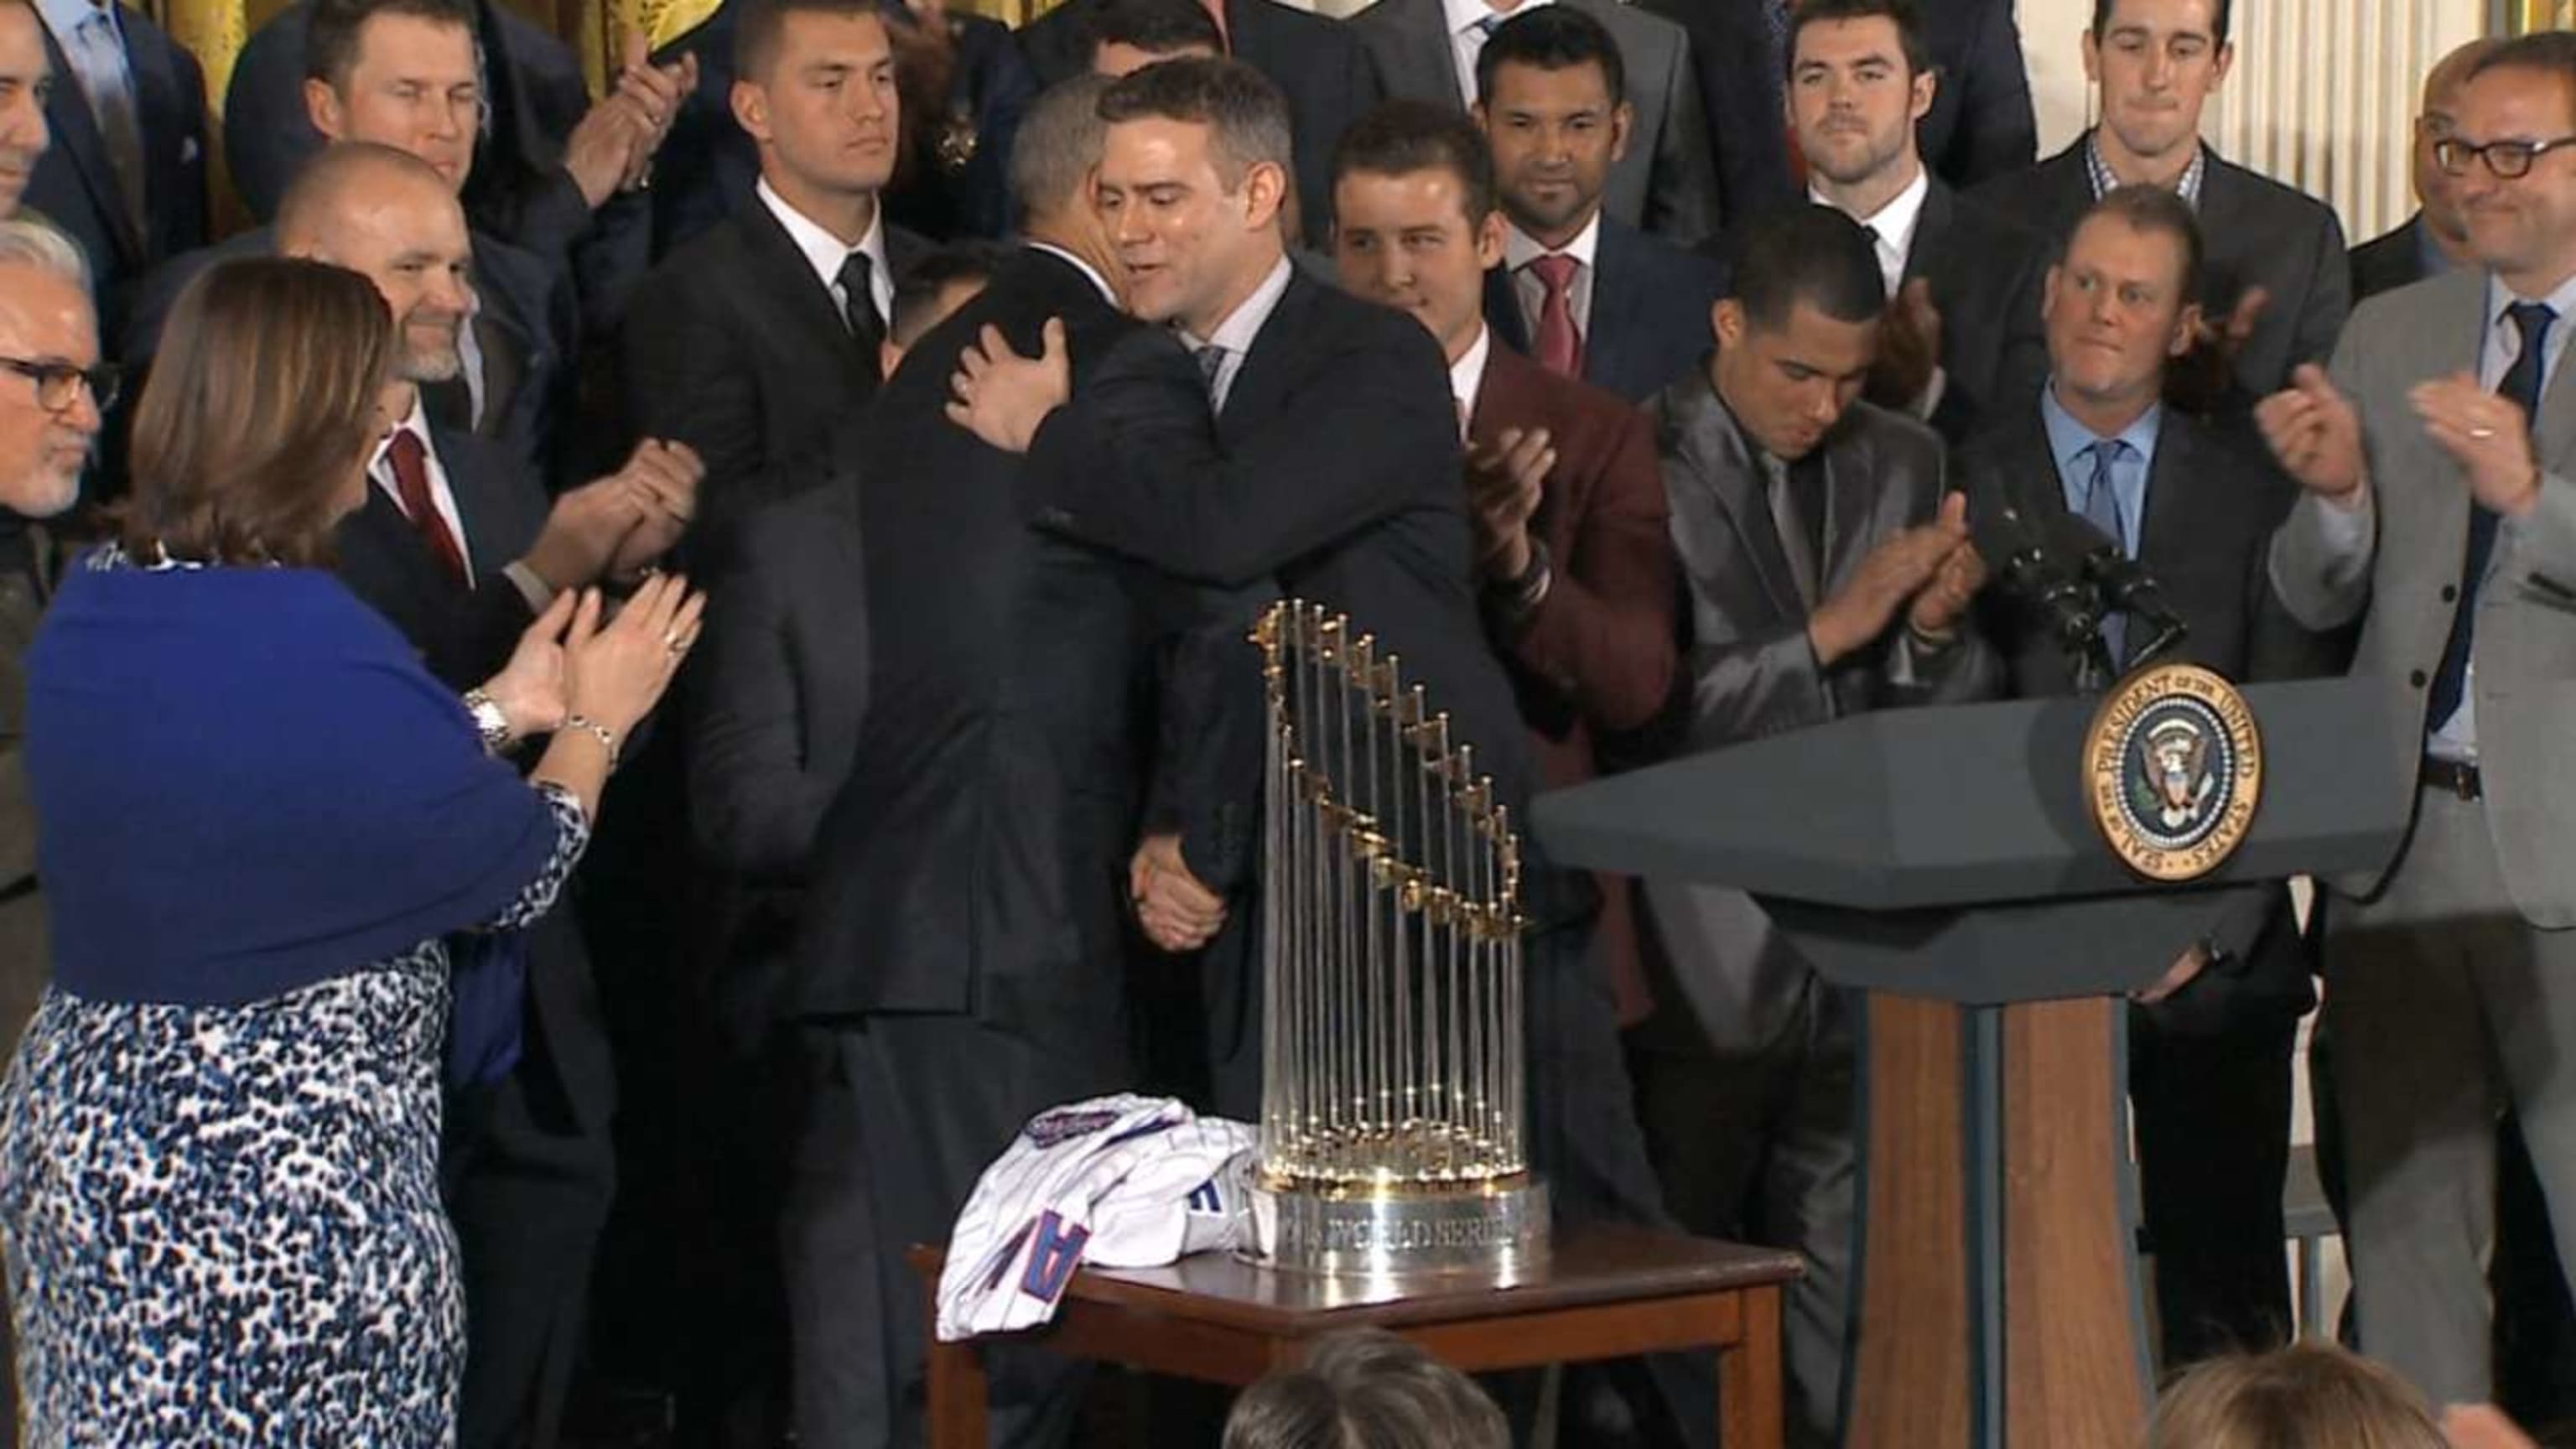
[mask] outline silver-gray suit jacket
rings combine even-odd
[[[1972,632],[1938,654],[1912,648],[1899,618],[1877,644],[1821,669],[1806,632],[1815,605],[1847,585],[1858,565],[1881,543],[1934,517],[1946,487],[1944,444],[1930,428],[1894,413],[1856,402],[1822,445],[1828,503],[1820,574],[1811,595],[1798,584],[1770,510],[1766,472],[1701,368],[1671,386],[1654,404],[1661,460],[1690,621],[1678,753],[1697,753],[1870,710],[1972,700],[1993,694],[2000,674],[1992,650]],[[1653,924],[1704,1040],[1721,1050],[1759,1049],[1792,1022],[1810,972],[1749,898],[1733,890],[1649,879],[1644,889]]]
[[[2363,621],[2352,674],[2374,678],[2414,728],[2404,734],[2389,776],[2411,794],[2415,787],[2424,712],[2455,610],[2472,500],[2461,469],[2430,440],[2408,402],[2408,390],[2424,380],[2479,368],[2486,276],[2482,270],[2461,270],[2374,297],[2353,313],[2332,361],[2333,382],[2353,401],[2361,420],[2371,503],[2359,549],[2336,550],[2328,504],[2304,495],[2272,539],[2270,566],[2274,587],[2294,618],[2321,631]],[[2503,520],[2477,602],[2473,696],[2487,818],[2507,886],[2524,917],[2541,928],[2576,927],[2576,717],[2576,383],[2570,382],[2569,355],[2554,369],[2542,401],[2534,440],[2543,475],[2538,502],[2526,517]],[[2392,866],[2331,881],[2340,893],[2362,897],[2378,889]]]

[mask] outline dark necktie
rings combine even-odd
[[[2123,439],[2098,440],[2084,451],[2092,454],[2093,466],[2082,500],[2082,515],[2125,555],[2131,552],[2112,470],[2129,446]],[[2125,659],[2125,613],[2106,613],[2101,625],[2101,635],[2115,667]]]
[[[1195,350],[1194,358],[1210,401],[1212,411],[1221,411],[1222,403],[1219,384],[1228,351],[1225,347],[1212,343],[1202,345]]]
[[[1582,339],[1573,315],[1571,287],[1580,264],[1576,258],[1560,253],[1551,253],[1535,258],[1524,267],[1543,287],[1542,303],[1532,339],[1534,360],[1559,375],[1579,379],[1582,375]]]
[[[2474,615],[2500,523],[2497,513],[2472,500],[2458,605],[2431,689],[2426,718],[2427,733],[2441,730],[2462,701],[2475,631]],[[2519,335],[2520,347],[2496,392],[2521,406],[2528,425],[2536,425],[2542,388],[2544,354],[2548,334],[2556,312],[2545,304],[2524,302],[2512,305],[2507,312]]]
[[[884,322],[877,310],[871,285],[872,263],[867,253],[854,250],[847,255],[837,277],[843,293],[843,313],[846,327],[862,350],[864,363],[871,375],[878,370],[880,363],[880,346],[886,335]]]
[[[435,505],[427,478],[425,446],[417,433],[408,426],[397,429],[387,444],[386,454],[393,473],[401,508],[433,557],[453,582],[464,587],[470,583],[461,547]]]

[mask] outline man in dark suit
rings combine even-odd
[[[1084,26],[1089,42],[1089,68],[1114,79],[1158,61],[1186,57],[1211,58],[1225,54],[1224,35],[1213,15],[1196,0],[1086,0]]]
[[[1638,729],[1661,711],[1673,671],[1673,577],[1664,498],[1647,420],[1635,406],[1577,380],[1562,378],[1495,344],[1482,314],[1484,272],[1502,256],[1502,225],[1489,153],[1473,124],[1454,110],[1400,100],[1384,106],[1346,134],[1336,160],[1336,260],[1339,279],[1353,294],[1415,314],[1442,344],[1466,435],[1473,558],[1489,639],[1506,664],[1547,787],[1580,784],[1596,775],[1595,736]],[[1642,1019],[1647,1008],[1627,882],[1605,876],[1593,950],[1624,1024]]]
[[[2204,245],[2203,271],[2194,288],[2204,307],[2200,348],[2181,364],[2192,399],[2232,413],[2286,384],[2293,367],[2327,357],[2349,311],[2349,275],[2340,223],[2324,203],[2224,160],[2198,138],[2202,107],[2224,79],[2234,56],[2227,29],[2233,0],[2095,0],[2093,20],[2082,41],[2086,74],[2099,86],[2101,121],[2067,149],[2030,170],[1988,181],[1973,197],[2044,237],[2065,237],[2095,199],[2120,184],[2152,184],[2176,191],[2195,210]]]
[[[650,445],[627,473],[569,493],[551,506],[531,471],[504,449],[430,418],[420,386],[455,372],[464,317],[465,221],[447,182],[422,161],[393,149],[345,142],[310,163],[280,210],[277,250],[346,266],[374,279],[398,322],[399,348],[386,408],[397,424],[371,457],[366,501],[336,532],[341,577],[417,646],[430,670],[458,690],[477,686],[501,669],[524,631],[559,593],[640,569],[676,541],[695,487],[695,462],[682,450]],[[580,929],[568,914],[559,927],[540,927],[529,962],[529,1041],[517,1068],[491,1091],[453,1102],[444,1173],[464,1261],[470,1356],[458,1410],[462,1444],[552,1443],[579,1348],[592,1254],[612,1196],[615,1172],[607,1137],[616,1087]]]
[[[1839,212],[1809,205],[1754,222],[1739,255],[1736,292],[1714,312],[1714,354],[1656,400],[1658,445],[1684,587],[1685,645],[1673,700],[1677,750],[1696,753],[1869,710],[1974,698],[1988,686],[1992,662],[1962,616],[1982,578],[1957,501],[1945,498],[1943,444],[1926,426],[1857,400],[1871,367],[1885,303],[1878,263],[1860,229]],[[1740,891],[1649,880],[1643,893],[1669,975],[1656,1016],[1635,1036],[1641,1111],[1670,1202],[1693,1232],[1798,1248],[1810,1267],[1789,1295],[1784,1333],[1793,1445],[1835,1444],[1855,1289],[1850,1268],[1858,1161],[1853,1000],[1822,982]]]
[[[2353,247],[2349,255],[2354,303],[2450,269],[2467,258],[2469,245],[2454,186],[2435,160],[2434,149],[2453,129],[2459,92],[2473,66],[2501,42],[2481,37],[2452,50],[2427,73],[2412,131],[2410,176],[2419,209],[2405,222],[2376,238]]]
[[[1610,216],[1684,249],[1711,242],[1731,219],[1721,212],[1702,94],[1694,73],[1690,38],[1678,25],[1617,0],[1561,0],[1606,30],[1620,59],[1611,69],[1610,104],[1624,116],[1601,191]],[[1472,15],[1443,6],[1442,0],[1379,0],[1353,18],[1390,96],[1473,108],[1491,101],[1482,52],[1499,25],[1537,12],[1541,6],[1492,4]]]
[[[725,875],[721,923],[707,935],[724,953],[691,991],[716,1037],[692,1097],[700,1239],[682,1282],[707,1349],[689,1356],[676,1425],[682,1441],[776,1445],[790,1420],[790,1337],[778,1231],[798,1096],[793,1042],[783,1040],[795,961],[794,940],[820,821],[847,779],[867,708],[868,625],[856,479],[837,477],[825,486],[754,509],[733,532],[712,538],[699,576],[710,589],[706,631],[685,707],[688,815],[700,862]],[[891,377],[906,347],[980,292],[1008,254],[996,243],[967,243],[937,252],[899,282],[884,371]]]
[[[1980,516],[2009,507],[2032,521],[2082,516],[2161,582],[2164,600],[2188,629],[2176,656],[2245,683],[2323,672],[2322,646],[2283,609],[2266,576],[2267,542],[2296,495],[2287,478],[2162,399],[2167,361],[2191,346],[2199,238],[2189,207],[2159,187],[2124,187],[2107,194],[2076,227],[2046,283],[2050,378],[2035,400],[1991,415],[1993,430],[1961,453],[1960,468]],[[2236,888],[2220,925],[2134,1000],[2127,1039],[2145,1229],[2153,1255],[2164,1364],[2180,1366],[2223,1352],[2286,1342],[2291,1325],[2280,1202],[2290,1134],[2291,1066],[2298,1019],[2312,1006],[2309,957],[2284,882]],[[2022,698],[2074,693],[2077,685],[2046,618],[2001,596],[1984,613],[1990,635],[2009,658],[2007,691]],[[2144,641],[2145,624],[2130,618],[2108,632],[2115,662]]]
[[[1098,180],[1140,316],[1174,329],[1123,342],[1073,400],[1060,347],[1036,362],[1004,357],[966,383],[962,414],[986,441],[1029,452],[1025,486],[1040,526],[1235,595],[1235,615],[1198,632],[1167,698],[1154,835],[1129,873],[1149,933],[1177,893],[1224,898],[1232,920],[1250,923],[1262,728],[1257,654],[1241,641],[1249,609],[1289,596],[1344,614],[1397,655],[1517,816],[1537,783],[1525,723],[1481,624],[1461,485],[1459,425],[1439,346],[1420,325],[1317,282],[1289,265],[1275,218],[1288,184],[1285,104],[1257,73],[1234,62],[1182,60],[1146,68],[1118,82],[1101,107],[1110,124]],[[1608,989],[1585,959],[1590,883],[1549,869],[1525,837],[1525,911],[1537,922],[1527,975],[1532,1156],[1565,1219],[1661,1220],[1657,1191],[1633,1123]],[[1710,1430],[1704,1368],[1658,1363],[1666,1413],[1699,1443]],[[1212,1047],[1260,1070],[1258,1012],[1241,1009]]]
[[[697,74],[688,64],[646,66],[634,41],[611,94],[592,104],[577,59],[565,45],[506,6],[485,0],[295,0],[255,31],[238,57],[225,101],[225,160],[254,218],[268,219],[301,163],[331,138],[379,140],[422,155],[452,177],[475,227],[562,267],[573,280],[586,324],[596,333],[611,331],[625,292],[645,270],[646,202],[628,191],[641,180]]]
[[[841,429],[830,488],[854,494],[869,630],[865,715],[844,784],[819,825],[789,1011],[810,1059],[785,1230],[800,1439],[812,1443],[916,1442],[924,1350],[918,1285],[901,1255],[910,1243],[945,1240],[978,1175],[1038,1110],[1128,1085],[1121,881],[1136,822],[1139,699],[1162,590],[1140,569],[1026,527],[1021,460],[986,447],[945,418],[952,361],[987,325],[1030,347],[1049,318],[1061,319],[1078,370],[1087,376],[1107,349],[1146,330],[1116,310],[1114,250],[1088,196],[1099,153],[1101,80],[1084,76],[1040,96],[1014,156],[1014,187],[1031,244],[1002,266],[984,292],[924,338],[869,411]],[[1064,1367],[1036,1354],[995,1359],[999,1442],[1049,1442],[1070,1428]]]
[[[1222,51],[1262,72],[1288,97],[1294,141],[1297,200],[1292,217],[1307,243],[1321,246],[1328,237],[1331,198],[1330,155],[1342,132],[1388,93],[1356,30],[1340,21],[1276,0],[1208,0],[1204,8],[1217,21],[1222,37]],[[1021,45],[1042,86],[1095,67],[1096,34],[1089,17],[1098,0],[1069,0],[1019,30]]]
[[[103,337],[119,336],[130,289],[150,268],[167,258],[206,244],[209,225],[204,80],[197,61],[139,10],[87,0],[41,0],[33,7],[43,23],[45,56],[53,81],[43,109],[52,144],[35,159],[22,199],[79,243],[90,262]]]
[[[43,24],[29,0],[9,0],[0,6],[0,221],[14,216],[39,159],[50,144],[45,109],[52,78]]]
[[[762,164],[754,202],[669,257],[653,275],[654,306],[630,318],[625,335],[625,391],[630,417],[644,434],[688,442],[707,462],[709,525],[822,482],[836,422],[875,394],[895,275],[928,246],[885,222],[878,195],[891,173],[899,121],[892,52],[885,21],[871,0],[737,0],[735,118],[757,144]]]
[[[2045,251],[2042,241],[1956,193],[1927,167],[1917,149],[1919,126],[1941,88],[1912,0],[1807,0],[1798,7],[1790,40],[1789,104],[1796,140],[1807,163],[1810,197],[1849,215],[1869,233],[1891,301],[1890,325],[1883,331],[1871,400],[1927,420],[1954,443],[1968,435],[1984,410],[2014,407],[2034,393],[2047,365],[2039,314]]]
[[[1634,112],[1624,100],[1624,59],[1611,31],[1573,4],[1549,4],[1506,20],[1483,41],[1477,61],[1483,98],[1474,111],[1493,153],[1506,221],[1504,262],[1488,279],[1486,319],[1501,342],[1563,375],[1581,379],[1632,402],[1642,402],[1689,368],[1707,344],[1706,317],[1725,284],[1723,266],[1623,222],[1604,205],[1605,188],[1629,139]]]

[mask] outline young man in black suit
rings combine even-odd
[[[632,573],[670,548],[692,504],[697,468],[685,450],[648,444],[627,472],[548,501],[531,471],[500,447],[430,419],[419,392],[459,367],[468,240],[463,215],[447,181],[420,160],[389,148],[345,142],[310,163],[280,210],[277,250],[353,268],[375,281],[398,322],[399,347],[386,407],[395,424],[370,460],[365,504],[337,529],[339,575],[413,642],[431,671],[459,690],[479,685],[507,661],[520,636],[560,593]],[[470,1355],[458,1408],[461,1444],[553,1443],[582,1336],[592,1257],[613,1193],[615,1169],[608,1133],[617,1087],[581,931],[569,914],[534,936],[529,964],[527,1045],[509,1077],[451,1101],[444,1178],[463,1256]]]
[[[1139,316],[1172,329],[1121,345],[1074,395],[1059,337],[1039,360],[984,356],[957,412],[988,443],[1028,454],[1023,488],[1040,527],[1232,595],[1227,615],[1197,632],[1168,685],[1150,816],[1128,883],[1148,932],[1168,945],[1177,926],[1204,940],[1214,898],[1239,930],[1252,922],[1262,729],[1257,653],[1242,641],[1248,617],[1267,600],[1292,596],[1343,614],[1398,656],[1519,819],[1537,782],[1533,758],[1510,682],[1487,642],[1470,562],[1458,418],[1441,347],[1414,319],[1340,293],[1291,267],[1275,222],[1287,185],[1288,129],[1283,101],[1257,73],[1234,62],[1179,60],[1122,79],[1101,105],[1109,128],[1097,184]],[[1590,881],[1548,869],[1524,835],[1526,912],[1535,922],[1527,997],[1532,1162],[1550,1178],[1561,1218],[1661,1221],[1659,1196],[1633,1116],[1607,984],[1588,962]],[[1249,1070],[1219,1071],[1218,1107],[1246,1116],[1242,1093],[1260,1075],[1258,1010],[1238,999],[1211,1024],[1212,1050]],[[1658,1362],[1664,1409],[1699,1442],[1710,1430],[1703,1368]],[[1504,586],[1534,596],[1552,586],[1542,558]]]
[[[2107,194],[2075,228],[2046,284],[2051,377],[2037,398],[1991,417],[1994,430],[1963,452],[1959,467],[1980,517],[2010,507],[2029,520],[2082,516],[2163,584],[2163,599],[2189,630],[2175,655],[2245,683],[2325,672],[2321,642],[2291,619],[2269,584],[2267,544],[2297,493],[2286,477],[2163,399],[2165,368],[2192,344],[2199,235],[2188,207],[2161,187],[2121,187]],[[2283,881],[2233,888],[2231,908],[2209,938],[2187,950],[2129,1012],[2129,1059],[2146,1235],[2152,1245],[2164,1364],[2181,1366],[2215,1354],[2285,1341],[2291,1327],[2280,1208],[2290,1129],[2292,1056],[2298,1020],[2312,1004],[2309,957]],[[1988,600],[1985,623],[2007,659],[2009,693],[2022,698],[2072,693],[2076,685],[2045,618],[1999,595]],[[2147,627],[2135,619],[2115,622],[2106,638],[2123,664]]]
[[[1845,213],[1866,228],[1891,302],[1890,325],[1882,331],[1871,400],[1929,421],[1954,443],[1971,434],[1982,411],[2016,406],[2034,393],[2048,366],[2039,313],[2043,241],[1957,193],[1926,166],[1918,149],[1918,126],[1947,78],[1934,70],[1914,0],[1804,0],[1791,24],[1788,103],[1795,139],[1807,163],[1810,198]]]
[[[1494,28],[1477,58],[1481,100],[1474,111],[1493,151],[1507,222],[1504,264],[1489,275],[1486,316],[1500,341],[1554,370],[1641,403],[1689,368],[1707,345],[1706,316],[1724,286],[1724,267],[1606,214],[1603,197],[1611,171],[1628,146],[1635,115],[1627,102],[1623,57],[1609,30],[1574,7],[1552,4],[1524,12]]]
[[[1306,8],[1271,0],[1204,0],[1202,8],[1218,26],[1219,50],[1265,74],[1288,98],[1293,136],[1297,201],[1292,217],[1304,242],[1318,247],[1327,241],[1331,196],[1329,158],[1343,131],[1385,96],[1381,78],[1352,27]],[[1068,0],[1017,31],[1022,49],[1042,86],[1094,68],[1097,36],[1091,16],[1099,0]]]
[[[885,222],[878,195],[893,171],[899,124],[895,64],[885,20],[872,0],[738,0],[734,118],[758,146],[762,167],[753,202],[663,261],[651,280],[654,305],[628,319],[624,342],[624,387],[630,419],[644,435],[687,441],[707,461],[709,526],[823,481],[835,423],[875,395],[895,276],[929,245]]]
[[[2235,55],[2227,31],[2233,0],[2095,0],[2092,23],[2082,41],[2086,75],[2099,86],[2101,121],[2070,147],[2032,169],[1990,181],[1974,197],[2043,236],[2064,237],[2095,200],[2117,185],[2149,184],[2175,191],[2195,212],[2206,250],[2196,290],[2204,309],[2199,332],[2206,350],[2181,364],[2196,400],[2235,413],[2284,386],[2293,367],[2327,359],[2349,310],[2349,275],[2340,223],[2324,203],[2221,158],[2199,138],[2202,108],[2225,78]]]
[[[52,145],[34,158],[22,200],[81,245],[92,270],[103,338],[119,337],[132,288],[151,268],[171,257],[206,244],[209,234],[206,107],[203,75],[196,60],[139,9],[79,0],[35,0],[52,88],[42,103]]]

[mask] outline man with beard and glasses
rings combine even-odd
[[[547,501],[532,472],[504,451],[432,419],[421,394],[458,370],[460,334],[470,307],[468,237],[462,210],[446,179],[412,155],[366,143],[339,143],[308,164],[278,213],[277,251],[345,266],[372,279],[397,320],[399,351],[384,410],[395,422],[369,462],[365,504],[337,527],[338,574],[419,649],[430,672],[460,690],[479,684],[506,662],[518,637],[561,592],[631,575],[666,552],[688,522],[700,469],[686,447],[646,442],[623,472]],[[616,1086],[588,959],[574,915],[558,911],[535,929],[528,960],[526,1044],[515,1068],[496,1085],[456,1094],[450,1102],[443,1176],[463,1255],[469,1352],[459,1406],[459,1440],[467,1446],[553,1442],[581,1340],[591,1260],[616,1177],[608,1137]]]
[[[1892,303],[1871,388],[1871,400],[1929,421],[1953,444],[1969,437],[1983,411],[2013,408],[2032,397],[2048,367],[2039,316],[2039,287],[2046,251],[2040,239],[1956,193],[1927,167],[1917,146],[1918,125],[1948,78],[1934,70],[1914,0],[1804,0],[1791,21],[1786,97],[1794,138],[1807,164],[1809,198],[1852,216],[1867,231]]]

